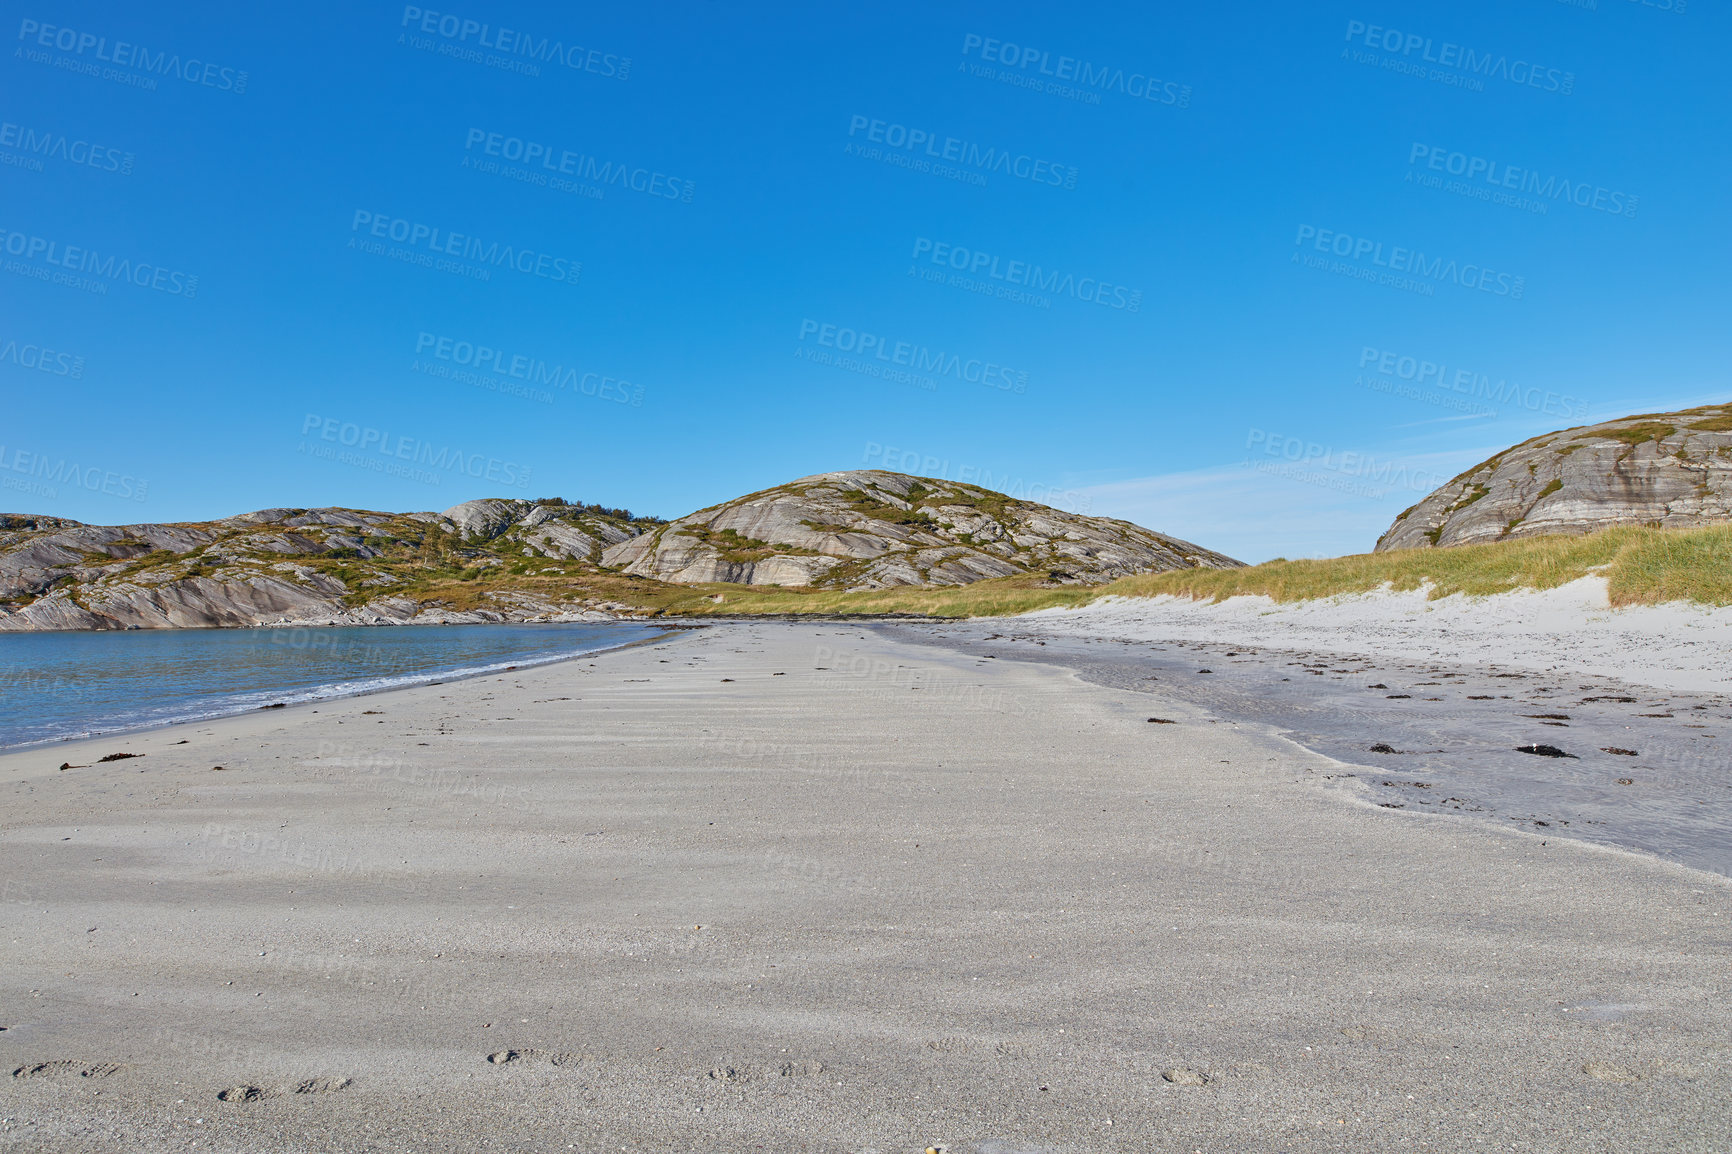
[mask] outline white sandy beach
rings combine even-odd
[[[1732,885],[1630,852],[1370,807],[1332,780],[1339,763],[1153,694],[1102,688],[1052,665],[980,660],[835,624],[726,624],[629,651],[468,681],[1,756],[0,1053],[5,1062],[0,1148],[37,1151],[415,1151],[468,1149],[897,1152],[1360,1150],[1723,1151],[1732,1099]],[[1393,624],[1378,645],[1428,645],[1426,627]],[[1329,632],[1321,610],[1267,628]]]
[[[1181,639],[1412,660],[1475,664],[1617,678],[1635,684],[1693,692],[1732,691],[1732,608],[1713,608],[1687,603],[1611,608],[1604,578],[1588,577],[1547,591],[1526,590],[1487,597],[1452,596],[1429,601],[1424,591],[1353,594],[1281,604],[1263,596],[1240,596],[1216,603],[1169,596],[1150,598],[1107,598],[1083,608],[1047,610],[1017,618],[1017,628],[1049,629],[1065,635],[1137,640]]]

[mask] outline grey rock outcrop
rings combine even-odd
[[[0,514],[0,531],[10,530],[35,531],[81,527],[84,523],[72,519],[33,514]]]
[[[364,530],[368,527],[387,523],[392,515],[340,508],[302,509],[274,508],[236,515],[217,523],[227,525],[280,524],[296,528],[326,526]]]
[[[132,559],[157,551],[183,553],[216,540],[218,532],[207,527],[175,525],[81,526],[57,529],[41,536],[25,532],[0,532],[0,598],[38,592],[67,577],[79,582],[91,581],[126,569]]]
[[[456,532],[465,537],[475,537],[485,540],[493,539],[518,522],[533,506],[523,500],[490,498],[464,502],[444,511],[442,517],[454,525]]]
[[[1227,568],[1241,565],[1231,558],[1124,521],[1071,514],[970,485],[869,469],[816,475],[703,510],[606,549],[603,563],[629,574],[682,584],[713,582],[862,589],[909,585],[960,585],[991,578],[1030,574],[1065,583],[1099,583],[1132,574],[1190,567]]]
[[[599,564],[607,547],[633,539],[638,534],[613,521],[586,515],[569,507],[537,505],[519,523],[519,536],[525,548],[550,558],[581,560]]]
[[[1552,534],[1582,534],[1625,523],[1684,528],[1732,521],[1732,405],[1716,405],[1672,413],[1639,415],[1543,435],[1515,446],[1466,471],[1400,515],[1375,545],[1377,550],[1463,545]]]
[[[0,513],[0,631],[254,626],[264,624],[388,624],[433,622],[586,620],[597,607],[594,598],[563,599],[534,593],[485,592],[497,605],[460,611],[390,593],[423,558],[495,573],[510,560],[538,556],[594,562],[606,545],[629,539],[636,525],[619,526],[604,516],[565,505],[538,506],[510,499],[466,502],[445,513],[394,514],[348,509],[265,509],[204,523],[91,526],[67,519]],[[429,536],[435,550],[425,558],[419,549]],[[538,539],[524,538],[526,524]]]
[[[614,519],[598,516],[579,506],[534,503],[507,499],[483,499],[461,503],[438,515],[443,526],[468,540],[495,542],[508,537],[504,544],[526,555],[599,563],[605,548],[631,539],[637,531]]]
[[[152,585],[125,583],[83,589],[79,604],[70,591],[53,590],[8,618],[0,619],[0,631],[141,628],[233,627],[257,625],[265,620],[289,615],[327,613],[335,602],[334,592],[280,577],[252,576],[241,578],[194,577]]]

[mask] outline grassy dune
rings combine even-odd
[[[955,588],[890,590],[850,593],[726,585],[644,590],[666,615],[763,614],[915,614],[946,618],[1012,614],[1057,606],[1078,606],[1107,595],[1142,597],[1169,594],[1213,601],[1241,594],[1262,594],[1283,602],[1376,590],[1387,585],[1398,592],[1428,587],[1432,599],[1459,593],[1486,595],[1521,589],[1548,589],[1594,573],[1606,577],[1614,606],[1690,600],[1710,605],[1732,605],[1732,525],[1692,530],[1664,530],[1627,526],[1578,537],[1541,537],[1472,546],[1370,553],[1323,560],[1276,561],[1235,570],[1187,570],[1125,578],[1105,586],[1044,588],[1029,578],[1008,578]]]
[[[1123,579],[1102,591],[1129,596],[1177,595],[1216,600],[1239,594],[1264,594],[1277,601],[1292,601],[1374,590],[1387,585],[1400,592],[1428,586],[1431,598],[1461,593],[1483,595],[1522,589],[1548,589],[1591,574],[1606,576],[1613,605],[1650,604],[1680,599],[1714,605],[1732,605],[1732,525],[1690,530],[1664,530],[1633,526],[1616,527],[1588,535],[1540,537],[1470,546],[1370,553],[1323,560],[1275,561],[1239,570],[1169,572]]]
[[[1612,604],[1651,604],[1684,599],[1719,606],[1732,604],[1732,526],[1719,526],[1708,529],[1685,531],[1638,530],[1643,535],[1627,543],[1608,574]]]

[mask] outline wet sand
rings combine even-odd
[[[1135,640],[1101,635],[1085,622],[1049,617],[932,625],[880,626],[888,635],[1008,659],[1062,664],[1096,684],[1181,699],[1212,716],[1258,726],[1346,764],[1335,772],[1379,806],[1457,816],[1655,854],[1679,863],[1732,877],[1732,701],[1718,692],[1690,692],[1564,669],[1440,659],[1417,661],[1364,652],[1314,651],[1199,640]],[[1550,746],[1551,755],[1522,751]]]
[[[1732,1109],[1732,885],[1713,874],[1520,826],[1380,808],[1343,764],[1156,681],[1135,689],[1092,683],[1060,663],[977,656],[862,625],[723,625],[602,657],[469,681],[0,757],[1,1148],[27,1150],[421,1151],[451,1149],[949,1151],[1722,1150]]]

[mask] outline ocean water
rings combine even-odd
[[[361,694],[556,661],[645,639],[661,631],[658,627],[631,623],[596,623],[378,627],[324,627],[28,633],[0,633],[0,748],[243,713],[274,703],[290,704]]]

